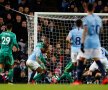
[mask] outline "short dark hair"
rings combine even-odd
[[[76,25],[77,27],[81,27],[82,25],[82,21],[83,20],[80,19],[76,20]]]
[[[12,29],[12,23],[11,25],[10,23],[6,25],[8,30]]]
[[[49,38],[45,37],[44,40],[45,41],[49,41]]]
[[[92,10],[93,12],[94,6],[92,3],[88,3],[87,8],[87,10],[91,12]]]

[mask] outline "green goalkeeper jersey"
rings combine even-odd
[[[42,48],[44,44],[42,43],[44,42],[41,42],[37,43],[36,47],[38,47]]]
[[[11,54],[12,54],[12,49],[14,44],[15,45],[17,49],[18,47],[19,49],[18,44],[16,40],[16,35],[14,33],[9,31],[4,31],[6,32],[2,32],[0,35],[0,40],[1,44],[0,42],[1,48],[1,52],[7,53],[8,55],[8,53]]]

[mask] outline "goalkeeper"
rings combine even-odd
[[[64,78],[66,78],[71,82],[69,83],[73,83],[73,81],[70,74],[70,71],[71,73],[74,68],[74,66],[72,62],[69,62],[65,68],[64,72],[62,76],[55,81],[58,82]]]

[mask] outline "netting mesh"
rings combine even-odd
[[[34,37],[37,38],[37,42],[43,42],[41,41],[45,38],[43,37],[48,37],[50,40],[50,44],[48,49],[50,52],[46,59],[50,62],[51,66],[49,66],[48,65],[47,70],[52,72],[52,78],[56,78],[61,76],[65,67],[71,60],[70,55],[71,45],[66,43],[66,38],[70,30],[74,29],[75,27],[75,20],[80,19],[82,19],[85,15],[68,15],[54,15],[42,14],[38,14],[37,17],[37,35],[35,35],[34,30],[35,25],[34,24],[33,22],[34,18],[28,17],[27,16],[28,26],[28,49],[29,53],[33,50],[34,42]],[[108,51],[108,15],[99,16],[101,17],[103,21],[103,25],[104,33],[100,35],[100,38],[102,46],[106,48]],[[88,68],[91,62],[89,62],[88,60],[87,65],[85,70],[88,70]],[[69,82],[65,79],[61,81],[61,83],[65,83]],[[74,74],[75,76],[74,72],[71,72],[73,80],[75,78]],[[46,57],[46,53],[44,56]],[[58,69],[58,74],[57,72]]]

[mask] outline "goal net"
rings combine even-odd
[[[81,19],[87,14],[83,13],[49,13],[35,12],[34,17],[27,17],[28,27],[28,49],[29,55],[38,42],[42,42],[45,37],[47,37],[51,40],[50,41],[49,45],[50,44],[48,48],[50,52],[50,55],[43,55],[48,58],[45,59],[50,62],[51,66],[49,66],[47,67],[47,71],[50,71],[52,74],[52,78],[58,78],[61,74],[62,76],[63,70],[64,70],[66,65],[71,61],[70,55],[71,45],[66,43],[66,38],[70,30],[71,30],[77,27],[75,27],[75,22],[77,19]],[[108,14],[97,13],[101,18],[103,22],[103,25],[104,33],[100,35],[100,38],[102,46],[108,50]],[[65,79],[64,79],[60,82],[62,83],[66,83],[69,82]],[[71,74],[73,79],[75,79],[74,74],[75,76],[74,70]],[[86,69],[87,70],[90,62],[88,62]]]

